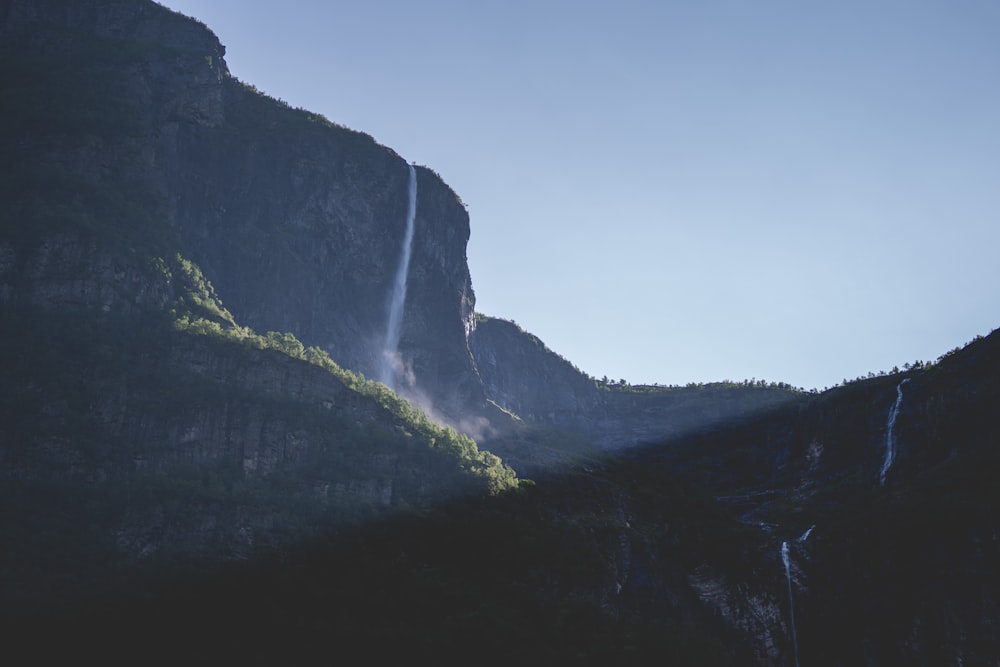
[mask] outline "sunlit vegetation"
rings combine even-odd
[[[246,327],[238,326],[230,312],[223,307],[211,285],[196,266],[179,255],[175,261],[180,295],[171,312],[175,318],[173,325],[178,331],[217,338],[259,350],[273,350],[324,369],[350,389],[373,400],[390,414],[410,425],[413,434],[420,436],[433,448],[446,452],[459,461],[464,470],[487,480],[492,491],[498,491],[516,485],[516,478],[512,470],[503,464],[498,457],[487,451],[481,451],[470,437],[451,428],[439,425],[430,420],[426,414],[398,395],[386,386],[337,365],[324,350],[313,346],[306,347],[291,333],[273,331],[259,334]]]

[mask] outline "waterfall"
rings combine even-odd
[[[879,477],[880,481],[880,485],[884,486],[886,479],[886,475],[893,463],[895,458],[895,436],[894,431],[895,423],[899,413],[903,396],[902,391],[903,384],[909,382],[911,378],[905,378],[896,387],[897,397],[893,406],[888,415],[887,422],[886,445],[886,452],[884,461],[881,468]]]
[[[411,165],[407,165],[409,170],[408,199],[405,233],[388,310],[387,325],[381,363],[379,379],[389,387],[396,389],[397,372],[400,364],[398,350],[401,334],[413,237],[417,203],[417,181],[415,168]]]
[[[790,559],[788,541],[783,541],[781,547],[781,556],[785,570],[789,602],[789,616],[791,633],[792,637],[795,663],[796,667],[799,667],[799,660],[796,629],[795,622],[794,606],[792,596],[792,581],[790,569]],[[806,536],[809,534],[807,530]]]
[[[805,542],[809,537],[811,533],[814,529],[816,525],[812,525],[798,538],[798,542]]]

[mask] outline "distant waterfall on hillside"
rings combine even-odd
[[[812,525],[798,538],[798,542],[804,543],[808,539],[815,527],[815,525]]]
[[[415,168],[411,165],[407,165],[409,170],[408,199],[405,233],[388,310],[387,325],[380,369],[380,380],[391,388],[395,389],[399,369],[401,365],[398,350],[401,334],[404,308],[406,297],[409,267],[412,249],[417,202],[417,181]]]
[[[792,581],[790,569],[790,563],[789,546],[787,541],[783,541],[781,547],[781,556],[783,563],[786,576],[789,604],[789,617],[791,633],[792,637],[795,663],[796,667],[799,667],[799,660],[795,619],[794,606],[792,596]],[[808,536],[808,532],[801,539],[803,539]]]
[[[888,415],[887,421],[886,448],[885,458],[880,471],[880,485],[884,486],[886,479],[886,474],[894,462],[895,456],[895,449],[896,443],[894,429],[896,420],[898,416],[903,396],[902,387],[905,383],[909,382],[911,378],[905,378],[896,387],[897,397],[893,406]]]

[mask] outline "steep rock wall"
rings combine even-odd
[[[29,219],[47,217],[52,227],[97,227],[99,240],[160,254],[178,252],[198,263],[238,321],[257,330],[291,331],[306,344],[323,347],[340,365],[374,377],[380,361],[391,284],[404,234],[408,171],[402,158],[369,137],[267,97],[231,77],[223,59],[224,49],[207,27],[146,1],[11,0],[0,4],[0,31],[15,63],[5,86],[10,97],[29,98],[37,88],[37,112],[24,113],[2,133],[12,204],[2,224],[27,242],[42,243],[48,232]],[[412,394],[426,396],[442,416],[452,421],[484,403],[467,342],[475,299],[464,253],[470,232],[468,215],[457,197],[434,172],[421,168],[411,275],[400,352],[413,374]],[[80,198],[97,198],[98,220],[67,220],[55,207],[79,208]],[[90,80],[105,89],[98,94],[78,82]]]

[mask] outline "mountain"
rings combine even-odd
[[[637,465],[683,475],[715,498],[745,525],[759,526],[758,547],[770,557],[771,576],[779,572],[781,542],[789,543],[799,653],[803,664],[996,664],[1000,659],[1000,634],[996,629],[1000,585],[995,564],[1000,556],[996,511],[1000,504],[994,477],[1000,463],[1000,432],[995,417],[1000,394],[1000,331],[944,355],[936,364],[922,364],[906,372],[857,381],[738,425],[633,452]],[[780,609],[786,638],[790,632],[787,588],[779,581],[761,589],[759,575],[741,583],[723,569],[704,570],[694,583],[721,614],[733,614],[751,586],[758,589],[754,596]]]
[[[12,210],[33,215],[35,235],[69,227],[76,233],[85,230],[133,250],[163,254],[180,252],[203,270],[242,325],[261,331],[292,331],[303,343],[325,349],[337,364],[375,378],[381,358],[388,293],[401,249],[407,197],[408,168],[404,160],[366,135],[336,126],[323,118],[270,99],[229,75],[218,39],[204,26],[149,2],[10,2],[3,5],[8,97],[5,183]],[[418,169],[419,204],[401,348],[419,387],[430,387],[445,414],[455,414],[475,396],[474,370],[464,337],[472,324],[474,296],[464,256],[470,221],[457,196],[430,169]],[[55,202],[76,202],[84,196],[91,219],[66,220],[69,204],[60,209]]]
[[[0,508],[0,624],[40,662],[90,653],[111,662],[192,660],[301,663],[323,656],[354,662],[625,664],[1000,664],[997,464],[1000,340],[995,332],[928,364],[810,394],[782,384],[720,383],[681,387],[635,386],[591,378],[512,322],[478,314],[465,252],[471,222],[460,199],[431,168],[414,166],[370,137],[262,94],[229,74],[222,46],[207,27],[147,0],[0,0]]]
[[[228,75],[220,42],[206,27],[150,2],[45,1],[0,2],[3,100],[0,232],[0,320],[4,332],[2,470],[8,507],[26,506],[25,513],[6,513],[8,533],[26,541],[5,590],[27,594],[48,576],[36,552],[56,555],[79,540],[91,544],[97,561],[165,553],[240,558],[281,547],[324,525],[402,508],[425,508],[455,494],[496,492],[516,485],[515,473],[464,435],[437,424],[381,384],[363,378],[373,370],[385,308],[382,293],[399,252],[408,167],[397,155],[368,138],[258,94]],[[443,411],[466,399],[473,364],[464,339],[472,300],[464,254],[469,222],[454,194],[429,171],[418,169],[422,203],[402,351],[427,338],[433,354],[408,355],[418,382],[448,386],[435,394]],[[60,515],[60,530],[37,536],[35,518]],[[35,496],[51,498],[53,506],[35,504]]]

